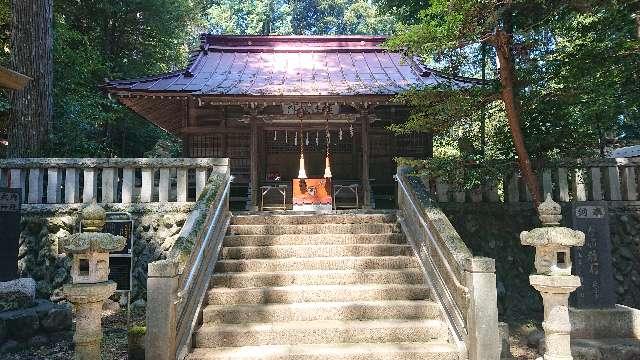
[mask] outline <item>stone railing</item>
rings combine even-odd
[[[640,171],[640,159],[614,158],[564,161],[554,166],[544,166],[537,170],[542,194],[550,193],[556,202],[582,201],[638,201],[639,186],[637,175]],[[513,172],[505,175],[503,181],[498,184],[485,184],[482,188],[474,189],[470,191],[458,191],[456,187],[437,179],[427,179],[439,202],[489,202],[526,203],[531,201],[531,197],[518,170],[515,166]]]
[[[190,351],[192,334],[214,269],[231,216],[228,207],[231,178],[228,167],[215,170],[204,187],[196,205],[186,221],[167,259],[150,263],[148,267],[147,292],[147,311],[146,316],[147,334],[145,350],[147,359],[166,360],[184,359]]]
[[[499,339],[495,263],[494,259],[473,256],[443,212],[430,203],[429,190],[419,178],[407,176],[408,169],[399,168],[396,177],[398,185],[398,203],[402,228],[420,261],[426,280],[438,302],[442,304],[443,315],[449,326],[452,336],[460,351],[467,353],[470,360],[496,360],[500,358],[500,343]]]
[[[189,158],[26,158],[0,160],[0,187],[21,188],[23,203],[34,204],[64,204],[87,203],[94,199],[102,203],[121,203],[180,202],[195,201],[200,195],[210,173],[219,168],[228,168],[228,159]]]

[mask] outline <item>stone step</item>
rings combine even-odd
[[[408,256],[413,255],[412,249],[409,245],[387,244],[361,244],[357,245],[286,245],[264,246],[224,247],[221,254],[222,259],[289,258],[331,257],[352,256]]]
[[[270,235],[227,235],[224,240],[223,246],[266,246],[289,245],[338,245],[361,244],[407,244],[405,236],[401,233],[379,233],[377,234],[292,234]]]
[[[395,223],[397,220],[395,213],[381,213],[379,214],[309,214],[293,215],[283,214],[261,215],[237,215],[232,218],[232,225],[289,225],[312,224],[351,224],[374,223]]]
[[[430,301],[422,301],[396,300],[394,301],[377,301],[304,303],[284,304],[223,305],[219,306],[210,305],[203,308],[203,323],[208,324],[226,324],[301,321],[334,320],[369,320],[398,319],[411,320],[440,319],[440,310],[438,304]]]
[[[273,287],[291,285],[341,285],[364,284],[424,284],[424,278],[421,270],[416,268],[392,270],[372,270],[368,271],[346,270],[320,270],[298,271],[269,272],[257,273],[248,272],[246,273],[217,273],[212,276],[210,286],[237,288],[256,287]]]
[[[391,233],[400,233],[400,226],[396,223],[375,223],[353,224],[338,224],[329,223],[325,224],[311,224],[289,225],[264,224],[262,225],[230,225],[228,231],[228,235],[270,235],[293,234],[368,234]]]
[[[343,256],[342,257],[304,258],[263,259],[220,260],[216,263],[215,272],[270,272],[287,271],[310,270],[363,270],[417,268],[419,266],[417,260],[412,256],[353,257]]]
[[[251,304],[284,303],[323,302],[343,302],[389,300],[426,300],[430,298],[430,289],[424,285],[386,284],[360,284],[356,285],[300,285],[277,287],[233,288],[216,288],[208,290],[205,304],[214,305]]]
[[[322,320],[324,321],[297,321],[273,323],[221,324],[212,325],[206,323],[198,329],[194,335],[196,347],[208,347],[213,348],[239,346],[302,344],[355,343],[425,342],[439,340],[443,343],[447,336],[447,328],[440,320],[395,320],[349,321]]]
[[[273,345],[215,348],[217,349],[197,348],[189,355],[188,360],[329,360],[456,360],[461,359],[453,346],[446,343],[431,342],[427,343],[394,343],[388,344],[368,343],[346,344],[342,343],[330,344]]]

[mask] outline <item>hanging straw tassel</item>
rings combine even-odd
[[[332,175],[330,165],[330,159],[328,155],[329,154],[327,154],[325,162],[325,166],[324,177],[327,178],[332,178]]]
[[[307,178],[304,161],[304,156],[302,152],[300,156],[299,171],[298,178],[301,179],[305,179]]]

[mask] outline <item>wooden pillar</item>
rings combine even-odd
[[[362,173],[361,177],[363,192],[363,208],[371,208],[371,190],[369,182],[369,118],[368,114],[362,114],[360,117],[361,124],[362,156]]]
[[[254,116],[252,116],[250,126],[250,196],[250,210],[254,211],[258,211],[258,190],[259,184],[258,180],[259,168],[258,140],[258,133],[257,118]]]
[[[349,179],[357,179],[357,175],[360,171],[359,164],[359,158],[357,136],[354,135],[351,139],[352,143],[352,166],[350,171],[350,175]]]

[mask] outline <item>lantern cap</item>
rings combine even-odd
[[[106,212],[104,208],[96,203],[95,198],[90,204],[83,209],[81,214],[82,218],[81,222],[83,227],[83,231],[88,232],[98,232],[102,230],[105,224],[106,220]]]
[[[546,196],[545,201],[539,205],[538,209],[539,217],[544,227],[545,226],[559,226],[562,219],[561,208],[560,204],[556,203],[552,198],[550,193],[547,193]]]

